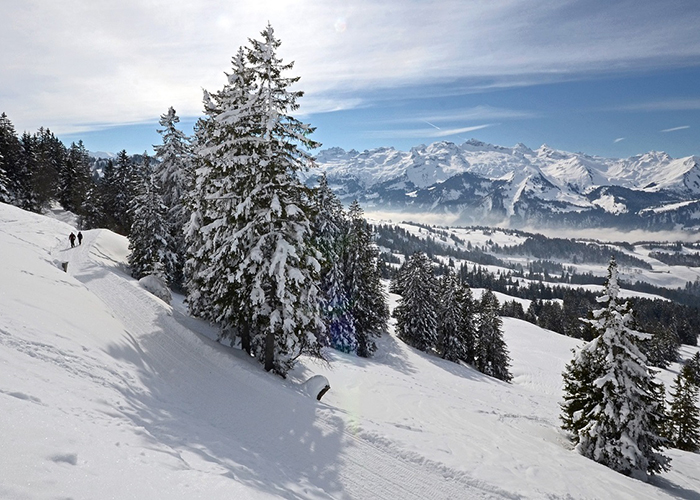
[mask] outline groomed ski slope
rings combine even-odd
[[[304,358],[286,381],[265,372],[258,363],[214,341],[216,330],[187,316],[179,299],[172,308],[145,291],[126,272],[127,240],[104,230],[84,231],[84,244],[71,250],[66,236],[75,229],[68,224],[0,204],[0,450],[0,499],[259,499],[270,498],[309,499],[656,498],[700,498],[700,456],[669,449],[673,470],[647,483],[631,480],[574,453],[558,428],[562,370],[577,342],[518,320],[504,319],[505,336],[513,359],[514,383],[506,384],[472,370],[408,348],[392,336],[381,339],[377,355],[370,360],[328,351],[329,364]],[[320,403],[304,393],[302,383],[313,374],[324,374],[333,386]],[[673,379],[675,366],[661,375],[666,383]],[[68,262],[68,273],[61,271],[61,262]]]

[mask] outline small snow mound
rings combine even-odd
[[[170,304],[172,300],[172,295],[170,290],[163,280],[159,277],[155,275],[149,275],[140,279],[139,282],[142,287],[168,304]]]
[[[328,380],[325,376],[321,375],[314,375],[303,384],[303,387],[305,391],[309,396],[314,397],[318,400],[320,400],[326,392],[330,389],[330,385]]]

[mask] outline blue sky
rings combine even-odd
[[[160,142],[157,119],[170,106],[175,107],[187,132],[201,113],[201,89],[220,90],[232,55],[270,21],[282,41],[281,56],[296,63],[291,75],[302,77],[298,89],[306,91],[298,115],[317,129],[313,137],[327,147],[363,150],[387,145],[402,149],[441,140],[460,143],[470,138],[505,146],[521,142],[534,149],[545,143],[556,148],[605,156],[624,157],[660,149],[676,157],[700,154],[700,4],[695,0],[635,1],[461,0],[359,0],[222,2],[217,0],[142,0],[73,2],[69,8],[48,0],[3,3],[0,7],[0,111],[5,111],[20,132],[48,125],[65,143],[82,139],[90,150],[141,152]]]

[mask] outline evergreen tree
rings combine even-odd
[[[3,157],[0,151],[0,203],[11,203],[12,198],[10,192],[10,182],[7,176],[6,172],[3,167]]]
[[[486,290],[482,296],[478,309],[477,334],[474,357],[475,367],[481,372],[504,381],[509,381],[513,378],[509,370],[510,360],[507,348],[502,333],[502,321],[499,314],[500,308],[497,298],[491,290]]]
[[[667,470],[669,459],[658,452],[666,443],[661,435],[664,416],[662,402],[659,397],[663,387],[653,380],[653,373],[645,365],[645,359],[635,341],[648,337],[631,329],[632,314],[627,303],[620,303],[617,264],[613,258],[610,263],[603,295],[597,301],[606,306],[593,312],[592,323],[598,333],[596,338],[584,346],[579,355],[570,362],[564,374],[563,428],[571,432],[577,450],[583,455],[624,474],[639,478],[646,478],[646,474]]]
[[[34,189],[35,184],[34,177],[39,168],[39,148],[37,138],[27,132],[23,132],[20,140],[22,148],[17,171],[19,181],[16,196],[16,205],[25,210],[36,212],[40,212],[40,205]]]
[[[192,156],[191,146],[189,140],[185,134],[175,127],[179,120],[174,108],[170,107],[167,113],[161,116],[159,123],[162,128],[158,130],[162,137],[162,145],[153,146],[157,157],[160,161],[156,168],[156,175],[160,184],[163,195],[163,202],[166,208],[166,220],[168,227],[168,252],[176,258],[167,261],[165,271],[169,283],[173,284],[176,289],[181,289],[184,284],[184,266],[186,251],[185,228],[190,216],[185,200],[190,188],[192,174],[191,170]]]
[[[677,334],[670,328],[662,326],[657,326],[655,332],[651,334],[650,338],[643,341],[640,346],[647,359],[648,365],[664,368],[668,367],[670,363],[678,361],[680,345],[680,340]]]
[[[692,380],[696,385],[700,386],[700,352],[696,352],[692,358],[686,362],[685,366],[689,367],[688,368],[688,373]]]
[[[250,302],[251,284],[241,282],[243,276],[228,280],[228,273],[221,274],[222,269],[239,269],[244,253],[231,242],[244,225],[237,210],[253,177],[259,141],[255,135],[254,116],[244,110],[253,110],[253,97],[256,93],[256,84],[246,62],[245,50],[241,47],[232,61],[233,69],[224,88],[216,93],[204,92],[204,106],[205,118],[199,120],[195,128],[194,182],[187,206],[192,215],[186,226],[187,256],[186,267],[188,298],[188,306],[191,313],[218,324],[224,337],[238,337],[245,351],[250,353],[250,329],[253,322]]]
[[[84,217],[86,211],[85,203],[89,192],[93,184],[90,168],[90,162],[89,155],[81,140],[77,144],[73,142],[67,152],[67,156],[64,169],[60,172],[60,178],[59,201],[64,208]]]
[[[403,293],[393,314],[396,319],[396,332],[398,337],[409,345],[423,351],[431,350],[436,346],[438,338],[438,289],[432,263],[424,253],[420,252],[414,254],[407,260],[404,274]]]
[[[348,353],[357,351],[357,341],[354,323],[349,306],[349,300],[345,291],[341,257],[344,250],[345,239],[348,224],[341,203],[329,187],[325,173],[319,178],[319,186],[314,197],[315,203],[315,211],[313,228],[315,244],[321,254],[320,286],[322,293],[322,313],[326,330],[326,342],[334,348]]]
[[[65,147],[57,137],[48,129],[40,128],[36,135],[36,161],[34,165],[35,171],[31,174],[34,203],[33,210],[39,212],[48,207],[50,201],[59,199],[60,195],[61,178],[66,167],[67,152]]]
[[[113,221],[111,229],[120,234],[128,236],[132,223],[130,207],[144,179],[140,168],[133,160],[126,151],[122,150],[117,154],[116,163],[110,176],[105,169],[104,185],[105,209],[108,220]]]
[[[159,183],[155,173],[150,172],[147,182],[142,185],[141,192],[134,198],[130,213],[130,217],[133,222],[129,232],[129,248],[131,252],[128,258],[132,276],[137,279],[150,275],[156,275],[168,284],[168,278],[166,271],[174,258],[168,249],[168,227],[166,221],[166,208],[162,200]],[[149,162],[146,155],[145,170],[150,170]]]
[[[318,253],[311,244],[311,194],[296,175],[306,167],[310,157],[302,147],[310,149],[319,146],[307,136],[314,130],[288,114],[298,108],[297,100],[304,94],[288,90],[299,79],[282,76],[293,67],[276,56],[280,44],[269,25],[262,33],[262,40],[250,40],[251,47],[238,53],[233,62],[234,70],[223,90],[217,94],[205,95],[205,119],[200,122],[197,133],[199,155],[195,183],[196,200],[188,232],[194,238],[190,244],[192,278],[187,286],[190,291],[197,289],[191,298],[191,308],[214,320],[222,326],[222,335],[239,337],[244,348],[264,364],[265,368],[284,376],[302,352],[319,354],[318,336],[322,328],[319,306],[318,273],[320,269]]]
[[[0,193],[4,200],[0,200],[20,206],[18,199],[21,193],[28,191],[28,179],[23,171],[21,167],[22,144],[17,136],[14,126],[4,112],[0,116],[0,169],[4,174],[4,180],[0,180],[0,183],[5,186],[4,193]]]
[[[693,380],[694,376],[689,365],[685,365],[674,381],[674,385],[671,391],[672,400],[670,406],[668,422],[667,435],[673,447],[683,450],[694,452],[700,450],[700,408],[698,408],[698,393],[700,389]]]
[[[378,251],[373,241],[372,229],[365,219],[359,203],[355,199],[348,209],[349,224],[342,258],[346,293],[350,306],[350,312],[354,322],[357,342],[357,355],[361,357],[369,357],[376,351],[376,344],[374,340],[386,332],[389,313],[387,302],[381,282],[381,275],[378,266]]]
[[[442,358],[455,362],[461,360],[468,363],[473,362],[474,346],[476,336],[475,321],[475,306],[470,288],[465,284],[460,283],[457,277],[453,273],[449,272],[440,280],[439,289],[437,350]]]
[[[90,198],[92,207],[99,207],[94,210],[93,217],[88,216],[87,227],[102,227],[116,231],[118,226],[117,211],[117,199],[116,194],[119,190],[119,186],[117,174],[117,169],[112,160],[110,158],[104,168],[102,177],[97,184],[97,189],[92,192]]]

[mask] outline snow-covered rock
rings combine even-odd
[[[314,398],[320,401],[323,396],[330,388],[330,384],[328,380],[325,376],[321,375],[314,375],[307,380],[303,385],[303,389],[305,393]]]
[[[170,290],[166,283],[159,277],[155,275],[149,275],[139,279],[139,284],[148,291],[168,304],[172,303],[172,295]]]

